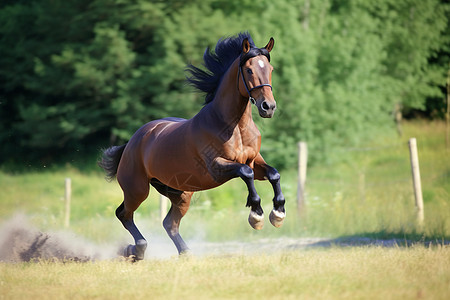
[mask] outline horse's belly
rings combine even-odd
[[[162,155],[153,161],[151,169],[151,176],[156,178],[163,183],[175,189],[186,191],[199,191],[213,188],[219,185],[209,174],[200,161],[198,161],[194,155],[172,155]]]
[[[213,178],[208,174],[204,174],[190,170],[181,169],[162,173],[158,176],[158,179],[167,185],[173,188],[184,191],[190,191],[192,192],[205,190],[213,188],[219,186],[219,184],[213,180]]]

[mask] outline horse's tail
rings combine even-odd
[[[126,146],[126,144],[119,146],[113,146],[103,151],[101,159],[98,161],[98,165],[105,170],[106,174],[106,180],[110,181],[116,176],[120,159],[121,159],[123,153]]]

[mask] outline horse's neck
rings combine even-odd
[[[253,121],[251,111],[251,103],[241,95],[238,89],[238,70],[239,60],[237,59],[231,66],[223,78],[212,104],[217,115],[225,122],[232,126],[241,125],[242,127],[247,126],[248,123]]]

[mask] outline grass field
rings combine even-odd
[[[450,248],[436,247],[432,249],[420,246],[405,249],[369,247],[342,249],[338,248],[276,253],[268,255],[216,257],[142,261],[136,264],[122,261],[104,261],[92,263],[60,263],[48,262],[9,264],[0,264],[0,298],[5,299],[165,299],[447,299],[450,292]]]
[[[245,184],[238,180],[234,180],[217,189],[195,194],[190,210],[181,223],[181,234],[191,243],[194,256],[190,258],[150,259],[134,264],[117,259],[110,259],[84,263],[46,261],[9,263],[0,261],[0,299],[26,299],[81,298],[112,299],[126,297],[159,299],[263,298],[292,299],[304,298],[327,299],[402,299],[406,298],[447,299],[450,294],[450,247],[444,243],[450,239],[450,153],[445,144],[445,127],[443,123],[414,122],[405,124],[403,137],[389,136],[378,138],[371,144],[359,149],[337,149],[343,157],[337,162],[313,166],[308,170],[306,211],[300,218],[296,212],[297,175],[294,169],[282,171],[282,188],[287,200],[287,216],[284,226],[279,229],[272,227],[267,220],[264,228],[259,231],[252,230],[247,222],[248,209],[245,205],[246,193]],[[4,222],[20,212],[34,230],[45,232],[57,232],[71,240],[74,235],[97,245],[129,243],[132,239],[115,218],[114,210],[122,201],[121,190],[116,182],[107,183],[99,171],[81,171],[69,166],[15,173],[0,170],[0,219]],[[368,246],[311,248],[270,252],[248,255],[236,254],[209,256],[195,248],[195,241],[239,241],[244,243],[281,237],[316,237],[339,238],[367,237],[373,240],[397,238],[393,247]],[[149,248],[158,246],[160,242],[170,245],[166,253],[177,253],[160,224],[158,194],[152,189],[148,200],[143,203],[136,214],[136,222],[150,242]],[[407,140],[416,136],[418,143],[425,211],[425,224],[420,228],[416,223]],[[64,221],[64,180],[67,176],[72,179],[71,227],[62,232]],[[257,182],[256,187],[262,198],[266,217],[271,208],[272,189],[267,182]],[[424,241],[434,242],[434,246],[424,246]],[[1,244],[0,253],[6,249]],[[19,219],[21,226],[27,225]]]
[[[248,209],[244,207],[247,194],[245,185],[241,180],[235,179],[216,189],[194,194],[190,210],[182,221],[181,232],[187,238],[202,238],[215,241],[240,239],[244,240],[283,236],[306,237],[333,237],[371,234],[408,236],[415,238],[424,236],[435,240],[450,237],[450,153],[445,144],[445,124],[441,122],[424,122],[405,123],[403,137],[387,136],[375,139],[373,143],[361,149],[336,149],[342,156],[340,161],[334,164],[312,166],[308,171],[306,212],[300,219],[296,213],[297,175],[295,169],[282,171],[282,188],[287,200],[287,218],[282,229],[274,229],[268,222],[262,231],[254,231],[248,226],[247,219]],[[0,218],[6,220],[19,211],[27,215],[33,224],[43,230],[60,230],[64,222],[64,179],[69,176],[72,180],[71,231],[96,242],[110,241],[124,232],[114,215],[115,208],[122,202],[122,193],[117,182],[107,183],[100,171],[82,172],[70,166],[15,174],[0,171],[0,202],[2,206]],[[410,137],[416,137],[418,142],[423,194],[425,203],[425,224],[423,230],[416,226],[414,200],[407,142]],[[159,212],[159,194],[152,188],[148,200],[136,211],[136,221],[143,231],[166,234],[161,230]],[[270,184],[266,182],[257,182],[256,187],[261,196],[266,214],[270,211],[273,194]]]

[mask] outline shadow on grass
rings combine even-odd
[[[428,236],[419,232],[405,232],[397,231],[399,232],[380,231],[378,232],[362,233],[357,235],[345,236],[332,239],[324,240],[311,244],[307,247],[351,247],[370,246],[393,247],[409,247],[417,245],[422,245],[427,247],[434,246],[439,246],[450,245],[450,237],[446,236]]]

